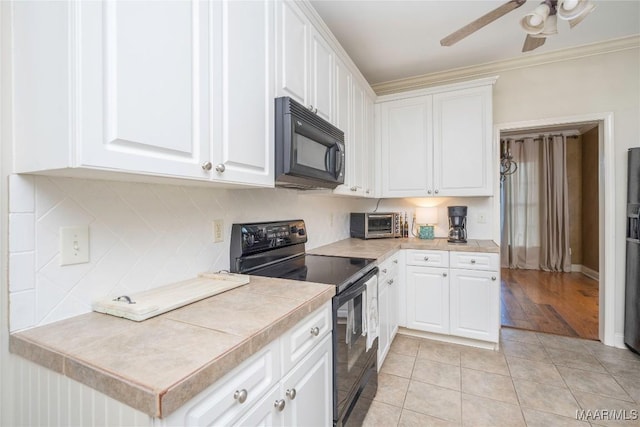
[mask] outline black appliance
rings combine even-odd
[[[334,188],[344,183],[345,173],[345,155],[344,132],[329,123],[310,110],[288,97],[275,98],[275,182],[277,186],[305,189],[322,188]]]
[[[307,236],[305,223],[301,220],[255,223],[233,224],[231,233],[230,268],[232,272],[336,285],[336,293],[332,301],[333,323],[333,412],[334,426],[361,425],[377,389],[377,361],[378,339],[363,333],[363,316],[371,313],[362,313],[367,283],[378,274],[373,259],[314,255],[306,254],[305,247]]]
[[[625,314],[624,341],[627,346],[637,353],[640,353],[640,233],[639,228],[640,206],[640,147],[628,149],[628,176],[627,199],[627,223],[626,246],[626,271]]]
[[[448,209],[449,225],[448,242],[455,243],[466,243],[467,241],[466,219],[467,215],[467,206],[449,206]]]
[[[402,237],[402,233],[400,229],[400,213],[350,213],[350,236],[363,239],[382,238],[389,238]]]

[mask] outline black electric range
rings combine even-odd
[[[372,316],[368,310],[374,310],[377,319],[377,304],[365,303],[369,286],[374,282],[377,296],[377,268],[374,263],[375,259],[316,255],[306,254],[305,245],[307,238],[306,227],[303,220],[257,223],[233,224],[231,233],[230,266],[231,272],[336,285],[336,293],[332,301],[333,325],[332,335],[333,345],[333,410],[334,426],[340,427],[361,424],[377,388],[377,354],[378,344],[377,331],[373,334],[364,325],[363,318]]]

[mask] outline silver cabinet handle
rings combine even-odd
[[[438,192],[440,191],[436,189],[434,192],[436,194],[440,193]]]
[[[442,273],[443,277],[447,277],[447,273]]]
[[[433,191],[429,190],[428,189],[427,194],[432,194],[432,192]]]
[[[211,170],[213,166],[211,162],[209,161],[203,162],[201,166],[204,171],[209,171]]]
[[[381,271],[386,274],[387,273],[387,269],[386,268]]]
[[[390,285],[394,283],[394,281],[395,280],[391,279],[386,282]]]
[[[281,412],[283,411],[285,407],[285,403],[284,399],[279,399],[274,402],[274,406],[277,410]]]
[[[245,402],[248,396],[248,393],[246,389],[241,389],[243,390],[236,390],[233,396],[233,398],[239,402],[241,404]]]
[[[294,400],[297,394],[295,388],[290,389],[286,390],[286,395],[290,400]]]
[[[475,264],[476,262],[475,258],[474,260],[473,258],[470,262],[471,264]]]
[[[318,336],[320,331],[318,327],[313,327],[312,329],[311,327],[310,334],[314,336]]]
[[[428,255],[427,257],[426,255],[424,258],[424,261],[428,261],[429,259]]]
[[[493,281],[495,281],[497,279],[496,276],[492,276],[491,279]]]
[[[398,260],[396,259],[392,261],[393,263],[397,264],[398,262]]]
[[[216,165],[215,170],[220,173],[223,173],[225,170],[226,169],[224,164],[221,163],[221,164]]]
[[[367,194],[370,194],[370,189],[368,189],[364,192]]]

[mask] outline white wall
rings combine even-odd
[[[614,250],[605,254],[615,260],[615,321],[614,332],[617,338],[623,334],[624,324],[625,237],[627,148],[640,145],[640,53],[637,48],[623,51],[519,69],[501,73],[494,90],[494,123],[504,124],[523,121],[611,112],[613,113],[615,181],[615,206],[605,206],[606,214],[615,216],[614,238],[616,243]]]

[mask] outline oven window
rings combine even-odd
[[[325,172],[327,168],[325,162],[328,148],[325,145],[312,140],[305,136],[300,134],[295,134],[296,138],[296,146],[297,150],[296,159],[297,164]]]
[[[338,407],[341,408],[344,404],[351,391],[357,386],[358,380],[364,369],[367,361],[366,348],[366,336],[363,336],[363,294],[361,294],[346,302],[337,309],[337,334],[336,351],[337,355],[336,376],[338,399]]]
[[[392,215],[377,216],[370,215],[368,219],[368,228],[369,232],[390,232],[392,229]]]

